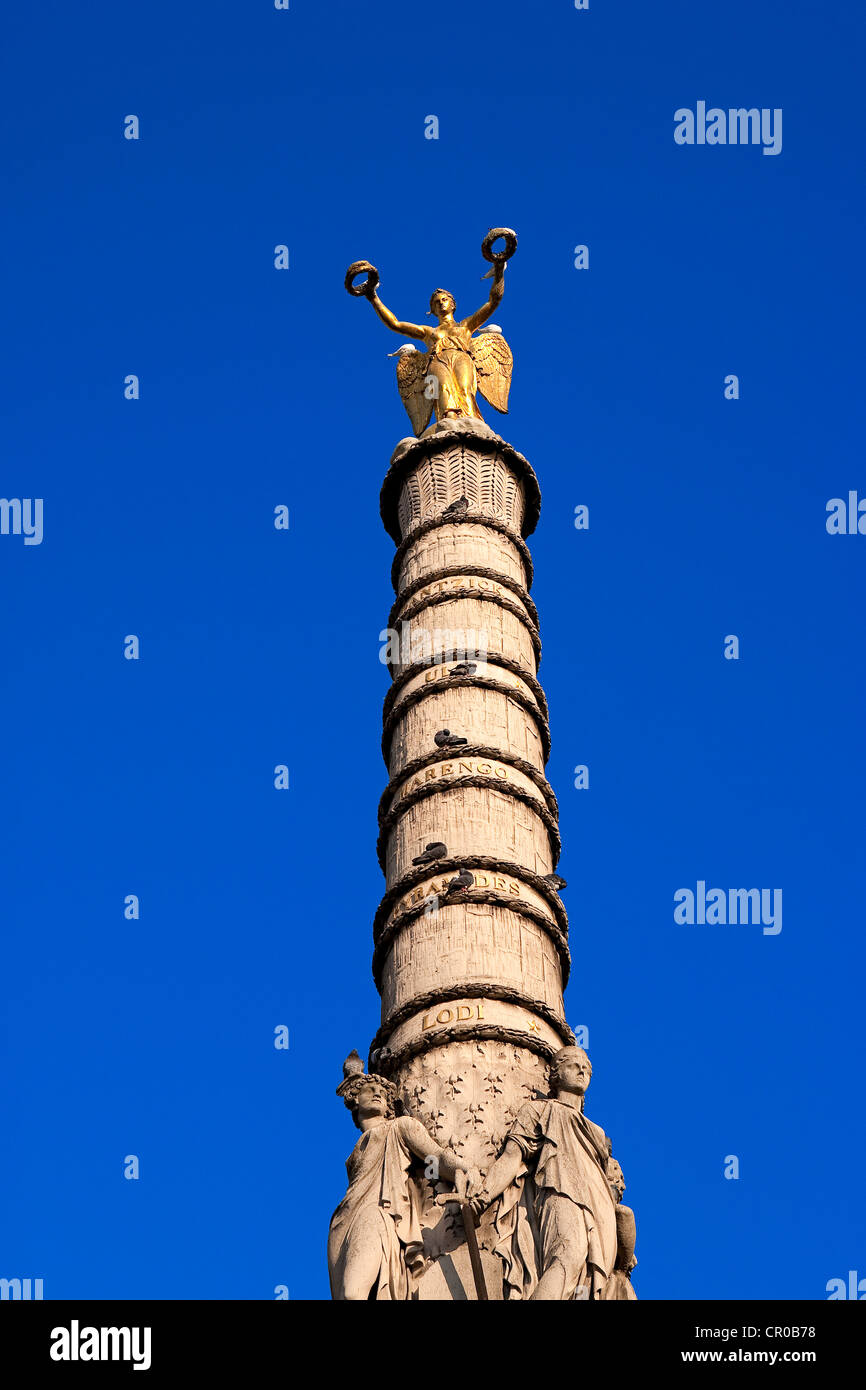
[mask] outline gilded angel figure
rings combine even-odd
[[[437,421],[466,417],[482,419],[475,396],[479,393],[498,411],[506,414],[513,364],[512,353],[499,327],[488,322],[503,298],[505,265],[517,246],[517,237],[510,229],[497,228],[490,231],[482,243],[482,253],[493,266],[484,278],[493,278],[487,302],[466,318],[457,320],[455,297],[445,289],[436,289],[431,297],[429,315],[437,319],[435,327],[400,320],[378,297],[379,272],[367,261],[358,261],[348,268],[345,282],[350,294],[366,296],[381,320],[395,333],[423,342],[423,350],[406,343],[396,353],[398,387],[416,436],[422,435],[434,413]],[[505,240],[505,250],[493,251],[496,240]],[[366,271],[367,280],[355,285],[355,278]]]

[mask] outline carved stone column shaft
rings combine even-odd
[[[541,652],[537,613],[529,592],[533,571],[525,540],[538,518],[541,495],[529,463],[481,422],[461,420],[436,425],[421,438],[400,443],[382,490],[382,519],[395,542],[392,683],[383,711],[383,750],[389,778],[379,806],[379,853],[387,888],[374,921],[374,974],[382,999],[382,1024],[371,1047],[370,1068],[395,1080],[405,1106],[443,1144],[474,1165],[489,1167],[521,1102],[547,1090],[547,1063],[562,1045],[574,1039],[564,1017],[562,991],[568,973],[567,918],[559,896],[545,878],[555,869],[560,847],[555,796],[543,773],[550,746],[547,705],[536,675]],[[433,1268],[422,1282],[420,1297],[452,1297]],[[431,843],[445,848],[433,862],[413,865]],[[471,887],[448,889],[461,869],[472,875]],[[437,747],[436,735],[446,731],[467,743]]]

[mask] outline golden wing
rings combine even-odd
[[[478,379],[478,389],[486,400],[501,413],[508,413],[508,398],[513,367],[513,355],[500,331],[482,331],[471,340],[474,360]]]
[[[415,435],[419,437],[429,422],[433,407],[433,398],[425,395],[425,381],[429,354],[407,346],[398,350],[396,369],[398,389],[410,419]]]

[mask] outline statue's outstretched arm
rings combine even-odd
[[[409,1147],[416,1157],[425,1162],[434,1157],[438,1162],[439,1173],[444,1180],[453,1182],[458,1171],[469,1171],[468,1166],[463,1164],[454,1153],[441,1147],[420,1121],[414,1120],[405,1126],[404,1136]]]
[[[494,266],[493,280],[488,301],[463,322],[464,326],[472,333],[491,317],[502,300],[504,293],[504,276],[505,262],[499,261]]]
[[[404,336],[416,339],[425,340],[427,333],[426,327],[408,322],[400,321],[381,301],[374,289],[367,297],[378,316],[389,329]]]

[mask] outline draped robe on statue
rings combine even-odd
[[[563,1237],[567,1239],[571,1223],[580,1222],[586,1237],[587,1255],[584,1271],[573,1269],[563,1297],[573,1299],[579,1283],[589,1285],[589,1298],[599,1298],[614,1267],[617,1250],[615,1202],[606,1174],[607,1152],[604,1131],[567,1103],[552,1099],[524,1103],[505,1137],[519,1146],[525,1165],[514,1184],[504,1192],[494,1221],[497,1235],[496,1252],[503,1261],[506,1299],[530,1299],[541,1275],[557,1257],[563,1262]]]
[[[408,1298],[409,1286],[405,1255],[407,1247],[421,1246],[420,1195],[407,1174],[415,1156],[404,1138],[407,1127],[422,1127],[412,1117],[399,1117],[375,1126],[361,1135],[346,1163],[349,1185],[346,1195],[332,1216],[328,1241],[328,1258],[332,1297],[342,1301],[345,1265],[350,1248],[355,1242],[379,1242],[381,1254],[380,1269],[374,1290],[376,1300],[404,1300]]]
[[[472,338],[468,330],[461,324],[452,324],[447,335],[439,336],[428,354],[427,373],[437,379],[438,404],[437,419],[447,411],[455,411],[464,416],[481,419],[481,413],[475,399],[478,383],[472,352]]]

